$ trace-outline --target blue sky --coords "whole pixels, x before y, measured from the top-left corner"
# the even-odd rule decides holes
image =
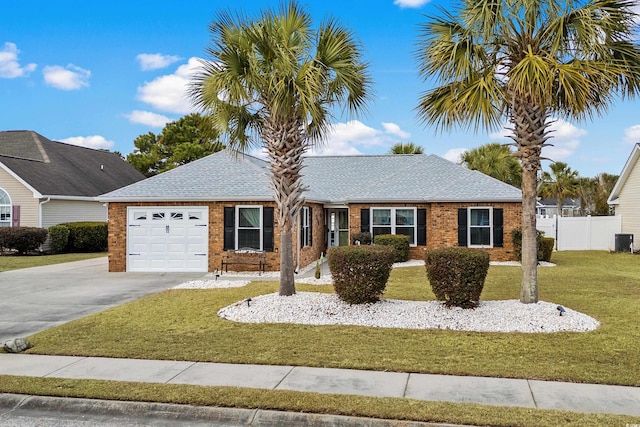
[[[207,26],[220,10],[243,11],[253,16],[266,7],[279,5],[278,1],[254,1],[192,0],[182,3],[165,0],[139,0],[98,2],[83,0],[35,1],[3,0],[0,24],[0,130],[33,130],[51,139],[90,147],[117,150],[126,155],[133,150],[133,140],[139,135],[149,132],[159,133],[166,122],[175,120],[193,111],[184,90],[198,58],[204,58],[209,39]],[[417,64],[414,55],[419,25],[438,5],[448,7],[448,2],[441,0],[301,1],[317,23],[332,15],[355,33],[362,45],[374,82],[374,94],[367,113],[359,117],[336,117],[332,133],[326,145],[314,154],[383,154],[395,143],[411,141],[424,147],[425,152],[455,160],[461,151],[494,141],[507,142],[500,130],[490,134],[465,131],[438,133],[418,121],[415,110],[419,94],[429,88],[417,75]],[[601,172],[619,174],[635,142],[640,142],[640,101],[617,101],[605,116],[583,123],[556,122],[554,144],[543,152],[546,157],[566,162],[583,176],[594,176]]]

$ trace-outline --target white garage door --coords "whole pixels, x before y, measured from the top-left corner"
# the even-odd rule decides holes
[[[198,271],[206,272],[208,268],[208,207],[197,206],[193,207],[177,206],[179,207],[127,207],[127,271],[138,272],[151,272],[158,271],[175,272]]]

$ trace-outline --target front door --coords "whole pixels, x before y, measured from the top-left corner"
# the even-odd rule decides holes
[[[342,208],[331,208],[326,210],[325,218],[327,233],[327,244],[329,248],[336,246],[344,246],[349,245],[349,210]]]

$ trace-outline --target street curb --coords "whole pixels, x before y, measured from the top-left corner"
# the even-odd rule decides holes
[[[338,415],[288,412],[269,410],[215,407],[145,402],[116,401],[92,399],[25,395],[0,393],[0,421],[5,414],[21,416],[34,416],[45,413],[50,413],[62,419],[99,419],[103,421],[128,421],[153,422],[153,426],[174,426],[178,422],[188,422],[190,426],[209,425],[214,422],[232,426],[279,426],[328,427],[332,426],[343,427],[457,427],[451,424],[443,424],[343,416]]]

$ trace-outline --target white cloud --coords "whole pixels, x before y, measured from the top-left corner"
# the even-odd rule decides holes
[[[310,153],[312,155],[353,155],[362,154],[358,147],[365,149],[378,146],[385,146],[389,145],[382,131],[370,127],[357,120],[353,120],[346,123],[337,123],[331,125],[325,141],[322,145],[314,148]]]
[[[141,70],[146,71],[159,69],[164,68],[178,61],[183,58],[178,56],[168,55],[163,55],[158,53],[152,54],[148,54],[144,53],[142,54],[138,54],[136,58],[140,64]]]
[[[387,123],[383,122],[382,125],[385,130],[385,132],[389,134],[398,136],[402,138],[408,138],[412,135],[411,134],[407,132],[402,130],[397,124],[393,123]]]
[[[80,88],[89,86],[88,80],[91,75],[90,71],[76,66],[72,64],[70,64],[65,67],[59,66],[46,66],[43,70],[44,79],[46,84],[55,88],[68,91],[80,89]]]
[[[424,5],[430,1],[431,0],[395,0],[393,5],[396,5],[402,8],[418,8]]]
[[[173,120],[166,116],[146,111],[135,110],[130,113],[124,116],[132,123],[141,124],[153,127],[160,128],[164,127],[165,125]]]
[[[0,48],[0,78],[15,78],[25,76],[36,69],[37,65],[33,63],[27,65],[23,67],[21,67],[18,61],[18,55],[20,51],[17,48],[16,44],[9,42],[5,42],[2,48]]]
[[[109,149],[113,147],[115,143],[99,135],[93,135],[84,137],[80,136],[72,137],[58,140],[68,144],[89,148],[96,149]]]
[[[448,160],[457,164],[461,163],[461,156],[467,151],[469,151],[465,148],[455,148],[448,150],[442,157]]]
[[[636,143],[640,143],[640,125],[635,125],[625,129],[625,142],[634,144]]]
[[[174,74],[161,76],[149,82],[138,88],[138,99],[150,105],[159,110],[171,113],[182,114],[188,114],[195,111],[190,102],[187,91],[189,84],[194,73],[202,67],[199,58],[191,57],[187,64],[180,65]]]
[[[586,130],[578,128],[572,124],[561,119],[552,118],[549,120],[553,121],[549,127],[552,137],[546,142],[553,145],[544,147],[541,155],[554,161],[561,161],[566,159],[575,153],[579,146],[581,137],[587,134]],[[503,127],[500,131],[490,134],[490,138],[502,139],[506,139],[512,132]]]

